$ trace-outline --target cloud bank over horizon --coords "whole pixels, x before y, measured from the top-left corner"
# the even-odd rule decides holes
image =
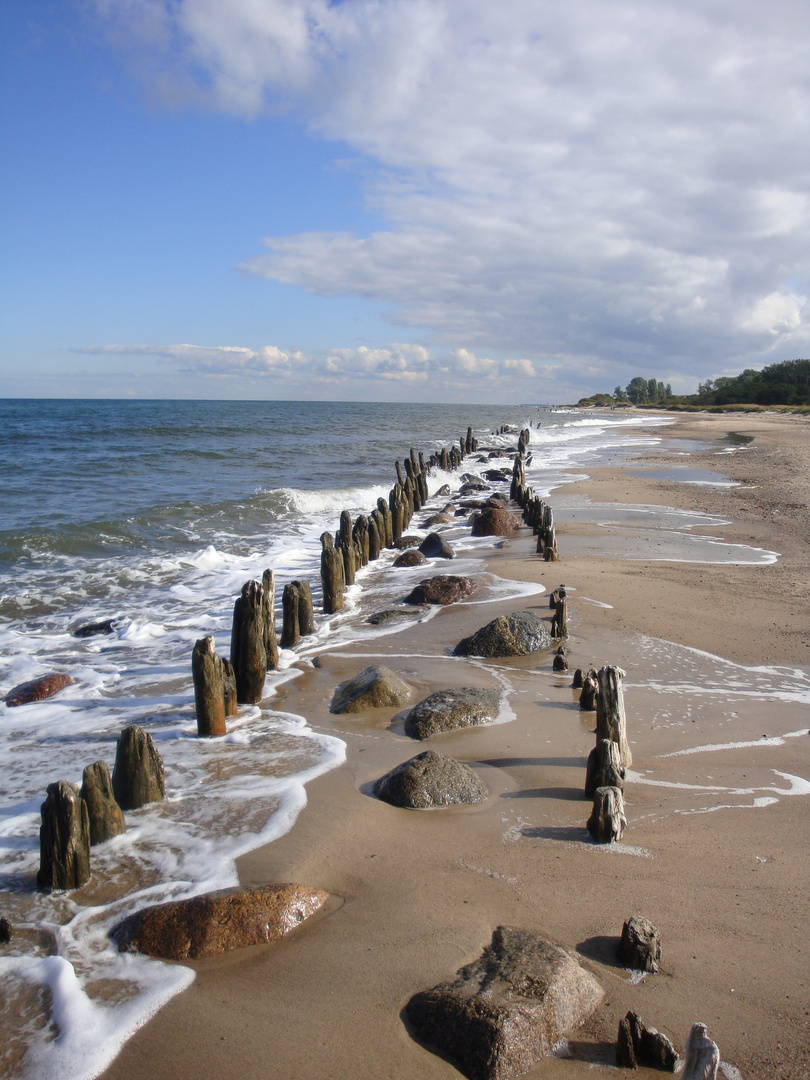
[[[362,235],[340,227],[266,236],[263,250],[245,251],[238,268],[246,276],[297,288],[314,297],[358,299],[383,308],[385,318],[418,346],[337,342],[329,355],[307,360],[312,376],[325,380],[351,371],[413,384],[432,376],[547,379],[563,369],[567,384],[609,390],[641,372],[687,390],[699,379],[810,353],[810,186],[810,70],[806,64],[810,9],[797,0],[721,5],[715,0],[663,0],[654,6],[574,0],[565,5],[514,0],[505,8],[478,0],[93,0],[102,25],[158,107],[254,119],[283,116],[350,155],[368,212],[382,225]],[[283,377],[300,370],[304,353],[289,362],[281,345],[262,350],[210,349],[183,355],[199,371],[223,375],[218,366]]]

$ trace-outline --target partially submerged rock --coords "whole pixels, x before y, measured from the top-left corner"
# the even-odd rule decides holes
[[[491,506],[475,515],[472,524],[472,536],[507,536],[521,528],[521,520],[508,510]]]
[[[505,616],[500,616],[459,643],[454,650],[455,655],[465,655],[489,657],[499,657],[527,655],[550,646],[551,642],[548,630],[543,621],[536,613],[529,611],[518,611]]]
[[[165,796],[164,769],[162,759],[156,748],[150,735],[137,725],[132,725],[123,729],[118,740],[112,782],[115,799],[122,810],[134,810],[150,802],[162,800]]]
[[[86,883],[90,877],[90,834],[87,807],[76,786],[63,780],[48,786],[46,799],[41,806],[40,849],[40,866],[37,876],[37,888],[41,891],[74,889]]]
[[[484,783],[470,766],[444,755],[428,750],[396,767],[375,783],[374,792],[377,797],[396,806],[414,809],[419,809],[480,802],[488,796],[488,791]]]
[[[437,532],[432,532],[419,544],[419,549],[428,559],[435,558],[442,558],[451,559],[456,556],[451,546]]]
[[[404,550],[394,561],[392,565],[396,568],[409,567],[425,564],[427,560],[425,555],[417,549]]]
[[[469,1080],[506,1080],[529,1070],[538,1058],[549,1055],[555,1043],[589,1017],[604,995],[598,981],[581,967],[573,952],[526,931],[498,926],[479,960],[459,970],[456,980],[416,994],[406,1006],[406,1014],[419,1039],[453,1058]]]
[[[436,575],[419,583],[404,600],[409,604],[435,604],[445,606],[461,600],[474,594],[478,587],[477,582],[468,577],[452,575]]]
[[[331,713],[356,713],[370,708],[399,707],[407,703],[411,695],[410,687],[394,672],[385,666],[370,666],[351,679],[339,685],[334,694],[330,709]]]
[[[409,608],[401,608],[396,608],[384,609],[373,613],[367,617],[366,622],[372,625],[383,625],[387,623],[405,618],[413,619],[417,615],[421,613],[413,607]]]
[[[65,673],[50,673],[36,679],[17,685],[9,691],[5,698],[5,702],[8,707],[16,707],[46,699],[54,695],[67,686],[72,685],[74,681],[71,676]]]
[[[123,813],[114,796],[109,770],[106,761],[100,760],[83,769],[81,796],[86,805],[89,823],[90,846],[98,845],[125,831],[125,822]]]
[[[112,619],[108,619],[81,625],[72,631],[72,636],[78,638],[84,638],[102,635],[108,635],[114,632],[114,623]]]
[[[10,942],[13,935],[11,924],[4,916],[0,920],[0,944],[5,944]]]
[[[278,940],[323,906],[329,895],[321,890],[293,884],[281,884],[251,888],[232,888],[144,909],[120,923],[110,932],[120,949],[170,960],[196,959],[247,946]]]
[[[659,932],[648,919],[640,916],[632,916],[624,923],[619,948],[619,959],[630,968],[653,973],[658,972],[661,958],[661,944]]]
[[[430,695],[412,708],[405,719],[405,733],[411,737],[422,740],[439,733],[493,722],[498,716],[500,705],[500,695],[498,691],[486,689],[461,687],[441,690]]]

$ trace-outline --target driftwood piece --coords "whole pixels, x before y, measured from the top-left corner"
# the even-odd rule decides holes
[[[622,763],[618,744],[607,739],[600,739],[589,755],[586,768],[585,797],[592,798],[599,787],[615,787],[622,791],[624,790],[625,769]]]
[[[612,843],[621,840],[626,824],[622,794],[617,787],[599,787],[594,793],[594,800],[592,813],[587,822],[587,829],[591,836],[599,843]]]
[[[196,642],[192,654],[192,670],[198,735],[205,737],[214,737],[226,734],[226,717],[236,715],[235,682],[232,666],[217,655],[213,636],[208,635]]]
[[[621,668],[605,665],[598,672],[598,690],[596,702],[597,719],[596,728],[597,740],[608,739],[619,745],[622,763],[626,768],[632,766],[632,757],[627,738],[622,682],[625,673]]]
[[[686,1042],[686,1053],[684,1069],[681,1080],[716,1080],[720,1059],[720,1054],[717,1045],[708,1037],[706,1024],[694,1023]]]
[[[237,699],[240,704],[254,704],[261,701],[267,669],[267,655],[265,647],[264,597],[262,584],[256,580],[250,580],[244,584],[234,606],[230,653],[230,658],[236,682]]]
[[[48,786],[46,799],[41,806],[40,851],[40,866],[37,876],[37,888],[41,891],[75,889],[86,883],[90,877],[90,834],[87,808],[76,787],[63,779]]]

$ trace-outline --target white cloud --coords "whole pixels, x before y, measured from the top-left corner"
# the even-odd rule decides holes
[[[289,107],[316,132],[351,145],[378,166],[366,192],[368,204],[389,225],[367,237],[324,231],[266,239],[267,253],[245,257],[243,269],[323,296],[361,296],[388,304],[393,322],[421,330],[435,348],[457,351],[447,361],[456,376],[492,376],[493,368],[476,354],[520,355],[525,377],[532,377],[533,362],[563,357],[572,380],[597,357],[618,375],[690,369],[698,374],[736,357],[750,365],[772,348],[774,334],[805,351],[810,339],[801,317],[802,298],[784,292],[785,281],[810,281],[809,205],[805,186],[810,148],[810,96],[806,60],[810,7],[795,0],[740,0],[730,9],[711,0],[666,0],[646,6],[627,0],[513,1],[507,8],[482,0],[95,0],[119,28],[146,15],[151,37],[139,50],[153,89],[247,115]],[[341,349],[331,354],[334,371],[370,370],[380,377],[420,377],[417,358]]]
[[[230,377],[236,375],[278,375],[297,371],[305,359],[301,351],[285,352],[274,346],[265,346],[258,350],[237,346],[200,346],[189,344],[154,345],[150,344],[122,345],[115,344],[80,348],[72,351],[87,354],[145,356],[161,357],[174,363],[182,369],[205,375]]]

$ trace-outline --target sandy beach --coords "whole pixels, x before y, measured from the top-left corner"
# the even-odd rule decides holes
[[[791,1080],[810,1075],[810,996],[806,966],[810,767],[810,560],[809,556],[810,424],[804,417],[689,414],[661,431],[662,448],[600,470],[551,494],[562,562],[542,562],[528,528],[489,558],[489,571],[502,577],[541,584],[547,591],[511,603],[468,600],[366,646],[324,653],[271,702],[347,742],[347,763],[308,785],[308,804],[290,834],[239,861],[241,883],[297,882],[325,889],[334,897],[326,909],[281,942],[193,963],[197,980],[126,1043],[104,1080],[220,1080],[224,1078],[446,1080],[461,1075],[455,1065],[412,1038],[401,1010],[414,993],[445,980],[478,955],[499,924],[527,929],[574,948],[607,992],[601,1006],[556,1057],[540,1061],[526,1078],[585,1078],[594,1065],[613,1066],[618,1022],[630,1008],[670,1037],[681,1054],[692,1022],[706,1023],[733,1080]],[[448,654],[460,639],[504,611],[529,608],[551,621],[547,594],[563,581],[569,590],[570,669],[615,664],[626,670],[625,699],[634,764],[625,797],[628,826],[622,844],[606,848],[590,843],[584,825],[591,808],[583,793],[585,762],[594,741],[594,714],[580,711],[570,677],[551,672],[552,650],[517,660],[469,661]],[[385,663],[411,684],[412,703],[445,686],[474,685],[508,690],[513,721],[413,741],[402,730],[402,711],[382,709],[347,718],[328,713],[336,685],[372,663]],[[674,507],[727,521],[695,529],[723,542],[779,553],[774,561],[742,565],[623,557],[639,548],[638,530],[566,518],[555,506],[583,495],[593,504]],[[429,747],[475,766],[491,795],[477,806],[415,812],[395,808],[373,798],[369,787],[384,772]],[[662,933],[662,972],[634,981],[613,956],[624,920],[635,913],[649,917]],[[657,474],[685,465],[722,474],[738,486],[697,486]],[[660,1075],[612,1068],[610,1076]]]

